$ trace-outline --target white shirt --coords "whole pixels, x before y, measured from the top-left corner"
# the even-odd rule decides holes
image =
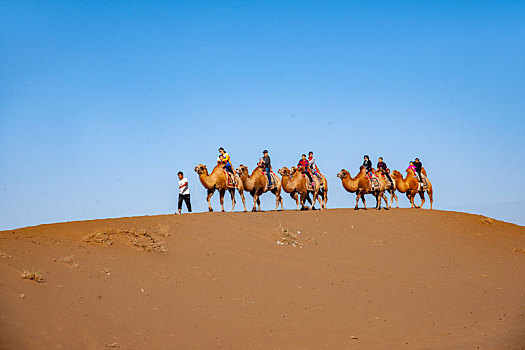
[[[179,192],[181,195],[185,195],[190,194],[188,182],[187,177],[186,179],[185,177],[178,181],[179,185],[180,186],[186,184],[186,185],[182,187],[179,187]]]

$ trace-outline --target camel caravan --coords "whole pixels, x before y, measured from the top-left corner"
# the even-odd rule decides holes
[[[221,211],[224,212],[224,196],[226,192],[230,192],[233,213],[236,204],[235,191],[239,192],[246,213],[247,209],[244,194],[246,190],[253,198],[252,212],[261,211],[260,197],[265,193],[270,192],[275,196],[275,212],[280,207],[284,211],[281,193],[282,189],[296,202],[297,210],[313,210],[318,201],[321,210],[326,209],[328,189],[326,177],[321,173],[315,162],[313,152],[309,152],[308,159],[304,153],[297,165],[290,167],[282,167],[277,171],[278,175],[273,172],[267,149],[263,151],[263,156],[251,173],[247,166],[241,164],[234,172],[229,154],[221,146],[217,160],[217,164],[209,174],[206,165],[200,164],[194,168],[199,177],[200,181],[207,191],[207,199],[209,212],[213,211],[210,200],[217,189],[220,196]],[[384,209],[390,209],[395,198],[398,209],[398,198],[395,192],[405,193],[411,204],[411,208],[421,208],[425,202],[425,191],[429,197],[431,210],[433,203],[433,194],[432,185],[428,179],[426,172],[418,158],[411,162],[405,177],[396,169],[391,173],[380,156],[376,169],[372,168],[372,164],[369,157],[365,155],[363,164],[354,178],[349,171],[342,169],[336,176],[341,179],[343,188],[348,192],[356,194],[355,210],[359,209],[358,205],[361,198],[365,210],[367,209],[365,195],[370,194],[376,198],[375,209],[380,210],[383,199],[385,203]],[[421,199],[421,205],[415,205],[414,200],[418,193]],[[389,203],[386,194],[391,194]]]

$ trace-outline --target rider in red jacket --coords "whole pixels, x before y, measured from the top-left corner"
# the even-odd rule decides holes
[[[305,169],[302,172],[302,173],[307,175],[309,179],[313,186],[314,183],[311,175],[309,171],[309,163],[307,159],[305,154],[302,154],[302,158],[300,159],[298,163],[298,167],[301,166]]]

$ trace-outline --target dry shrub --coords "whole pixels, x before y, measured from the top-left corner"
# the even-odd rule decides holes
[[[45,282],[45,279],[42,272],[38,270],[30,269],[32,270],[24,269],[21,275],[23,279],[27,279],[35,281],[39,283],[41,283]]]
[[[525,253],[525,249],[523,248],[514,248],[514,249],[513,251],[517,253]]]
[[[97,232],[86,235],[82,240],[86,242],[105,245],[109,246],[113,245],[114,239],[120,238],[126,240],[127,243],[143,251],[150,251],[167,252],[166,248],[159,242],[157,238],[153,236],[144,229],[137,231],[134,228],[130,229],[115,229],[111,228],[105,230],[102,232]]]
[[[75,260],[75,258],[73,254],[71,254],[67,256],[61,258],[60,261],[71,265],[73,268],[77,268],[79,267],[79,263]]]
[[[294,247],[299,246],[302,244],[298,242],[298,238],[297,234],[294,233],[286,228],[280,227],[281,236],[277,242],[278,244],[287,245],[291,245]]]
[[[481,222],[482,224],[491,225],[494,223],[494,219],[487,217],[482,217]]]

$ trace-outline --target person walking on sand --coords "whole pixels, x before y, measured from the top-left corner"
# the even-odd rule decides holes
[[[178,180],[179,186],[178,208],[178,214],[181,214],[183,200],[186,204],[188,212],[192,213],[190,198],[190,194],[188,182],[187,178],[184,177],[182,171],[179,171],[178,174],[179,182]]]

